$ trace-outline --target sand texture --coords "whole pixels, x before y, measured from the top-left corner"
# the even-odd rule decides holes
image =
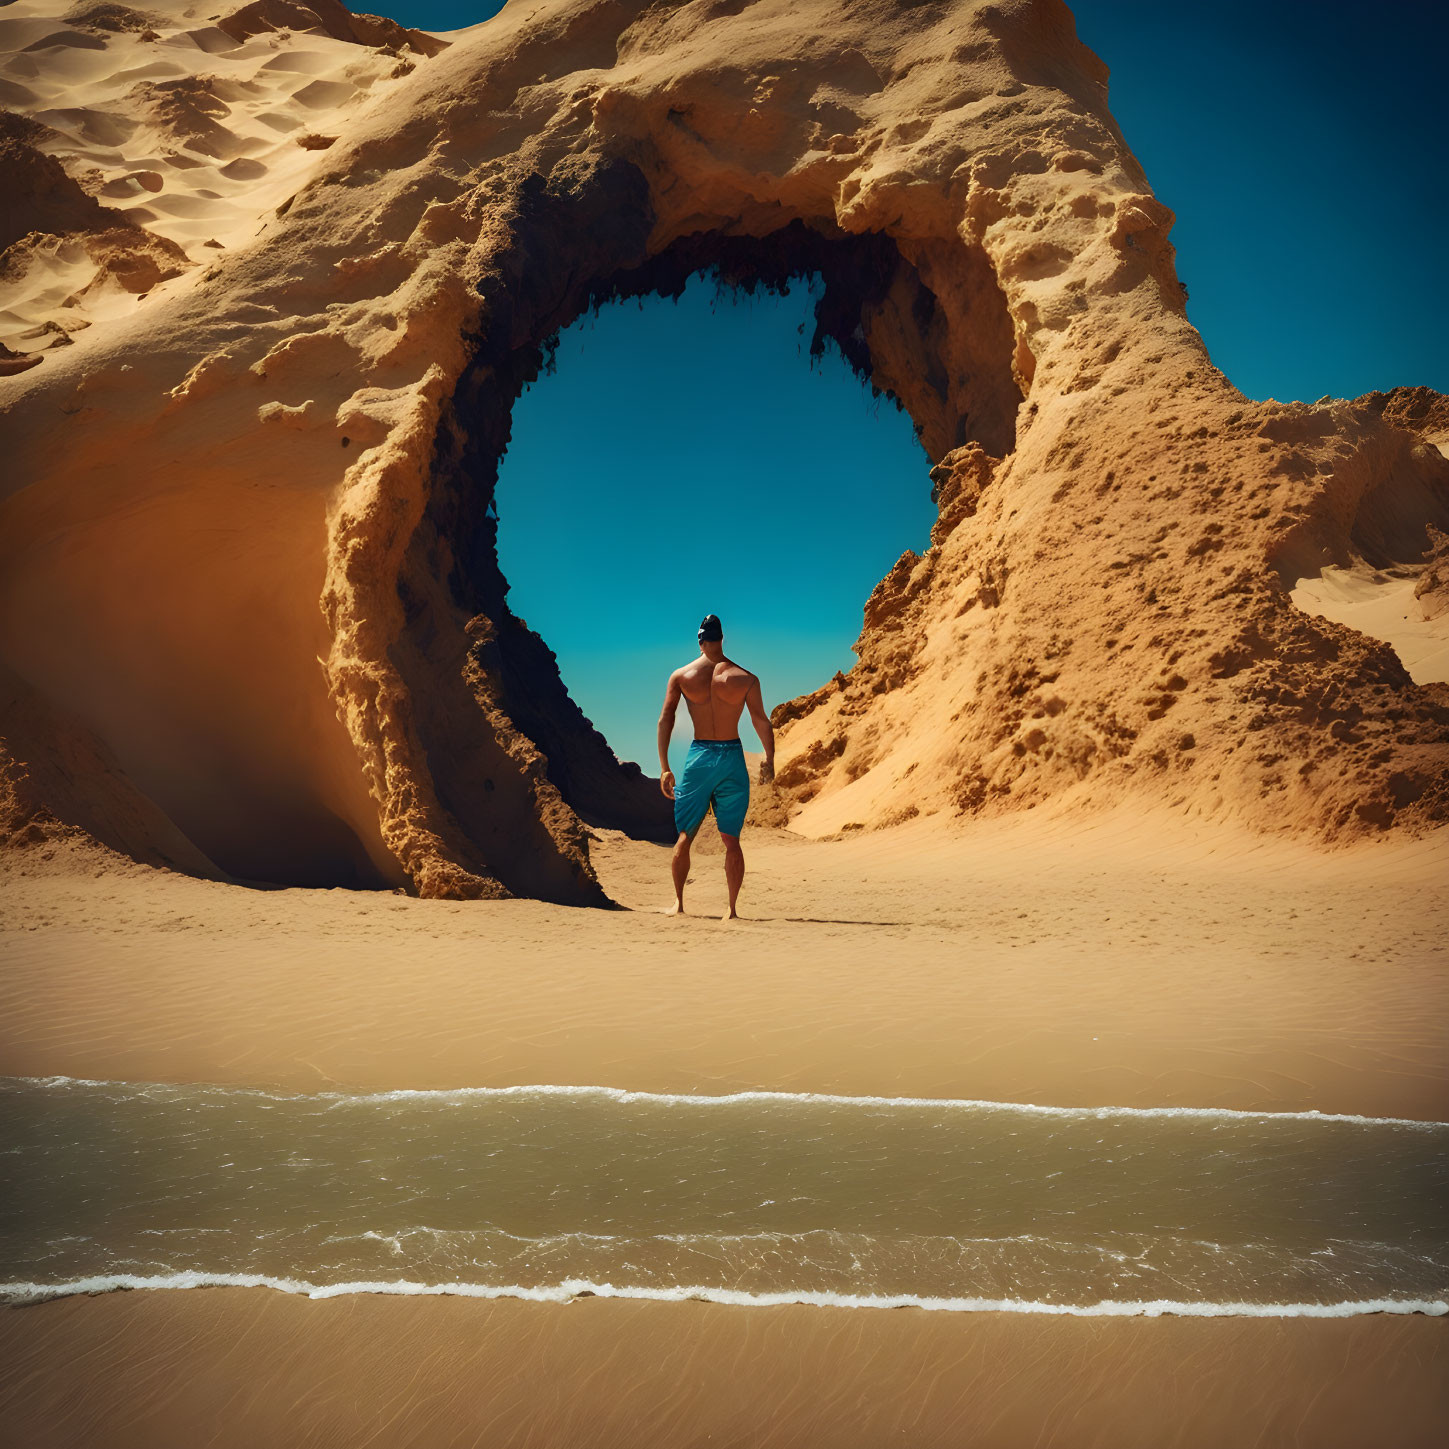
[[[536,902],[450,903],[340,890],[257,893],[44,844],[12,856],[0,889],[5,970],[0,977],[0,1075],[231,1083],[301,1090],[554,1084],[715,1093],[752,1088],[1045,1103],[1330,1111],[1449,1121],[1449,1018],[1445,966],[1449,871],[1440,837],[1335,850],[1125,811],[1068,823],[1033,812],[948,833],[928,822],[828,843],[748,828],[744,920],[725,927],[721,856],[698,850],[685,921],[660,914],[670,898],[667,849],[613,834],[592,845],[605,888],[631,910],[599,913]]]
[[[513,397],[540,366],[546,340],[599,298],[675,290],[700,265],[750,285],[817,268],[827,282],[817,333],[908,409],[931,457],[939,518],[924,555],[906,554],[866,602],[856,668],[780,709],[779,816],[810,836],[895,823],[1141,801],[1331,842],[1435,825],[1449,806],[1449,707],[1432,528],[1449,530],[1446,400],[1421,388],[1309,405],[1248,402],[1213,366],[1185,312],[1163,205],[1110,118],[1105,68],[1061,4],[646,5],[643,0],[517,0],[491,21],[440,40],[271,0],[223,16],[180,5],[85,13],[19,0],[0,17],[7,173],[21,197],[0,284],[5,492],[0,504],[0,659],[13,681],[1,719],[10,833],[62,820],[129,854],[227,880],[405,887],[421,895],[602,902],[584,825],[661,839],[670,823],[654,785],[615,758],[569,699],[545,644],[508,611],[488,508]],[[1390,608],[1339,606],[1343,572],[1396,589]]]
[[[10,1367],[11,1388],[0,1387],[0,1437],[31,1449],[103,1443],[110,1449],[222,1449],[297,1443],[324,1449],[379,1443],[422,1449],[483,1445],[648,1449],[709,1444],[738,1449],[876,1449],[891,1442],[944,1449],[1222,1449],[1226,1446],[1298,1445],[1318,1449],[1435,1449],[1449,1420],[1449,1339],[1433,1319],[1375,1317],[1287,1324],[1261,1320],[1084,1320],[904,1312],[846,1313],[802,1307],[763,1309],[590,1300],[563,1305],[365,1297],[320,1301],[225,1289],[61,1301],[0,1315],[0,1354]]]

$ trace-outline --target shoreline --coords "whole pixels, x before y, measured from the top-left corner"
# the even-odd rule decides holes
[[[589,1299],[663,1304],[693,1302],[750,1310],[786,1308],[887,1310],[912,1309],[932,1313],[1085,1319],[1160,1318],[1274,1320],[1333,1320],[1377,1316],[1449,1317],[1449,1301],[1441,1299],[1368,1299],[1326,1303],[1255,1303],[1176,1300],[1107,1300],[1081,1305],[1017,1299],[939,1298],[916,1295],[851,1295],[807,1290],[757,1293],[699,1285],[686,1285],[668,1289],[621,1286],[577,1278],[542,1287],[400,1280],[357,1281],[328,1284],[256,1274],[187,1270],[155,1275],[105,1274],[54,1284],[0,1281],[0,1309],[32,1307],[77,1297],[96,1298],[119,1292],[187,1292],[202,1289],[263,1289],[316,1302],[361,1296],[388,1298],[445,1298],[564,1305]]]
[[[974,1098],[890,1096],[754,1089],[720,1092],[660,1092],[593,1083],[566,1084],[524,1083],[496,1086],[297,1091],[244,1084],[171,1082],[84,1078],[59,1075],[40,1077],[0,1077],[0,1088],[7,1082],[29,1087],[118,1087],[136,1090],[194,1087],[198,1090],[261,1096],[280,1101],[302,1098],[360,1104],[409,1099],[486,1097],[598,1097],[622,1104],[643,1103],[705,1109],[748,1103],[762,1103],[987,1111],[1071,1120],[1124,1118],[1153,1120],[1202,1118],[1211,1120],[1292,1121],[1432,1129],[1449,1127],[1449,1122],[1420,1117],[1389,1117],[1311,1109],[1295,1110],[1251,1109],[1208,1106],[1139,1106],[1104,1103],[1075,1106]]]

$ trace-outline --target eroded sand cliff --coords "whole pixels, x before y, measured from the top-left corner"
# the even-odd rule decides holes
[[[1442,624],[1442,535],[1449,527],[1449,400],[1420,388],[1310,405],[1249,402],[1214,368],[1186,314],[1162,205],[1110,117],[1105,70],[1056,0],[986,3],[514,0],[495,20],[440,40],[319,4],[77,6],[19,0],[0,19],[1,164],[21,204],[0,277],[6,482],[0,509],[0,617],[6,822],[14,837],[79,828],[133,855],[232,878],[310,884],[403,884],[427,896],[525,895],[601,904],[583,821],[656,837],[670,828],[656,786],[614,757],[568,698],[546,646],[507,610],[488,506],[513,402],[557,330],[604,297],[674,291],[701,265],[751,286],[817,268],[827,280],[816,333],[907,408],[931,457],[940,517],[925,555],[906,555],[867,601],[857,668],[781,709],[780,808],[812,835],[943,816],[1143,799],[1328,841],[1435,825],[1449,812],[1449,691],[1430,645],[1411,661],[1325,604],[1324,578],[1402,590],[1416,627]]]

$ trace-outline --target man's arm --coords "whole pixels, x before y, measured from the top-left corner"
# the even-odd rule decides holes
[[[760,783],[768,783],[774,779],[774,752],[775,746],[773,728],[763,703],[759,679],[752,675],[746,701],[752,723],[764,748],[764,760],[761,768]]]
[[[670,676],[657,728],[657,744],[661,775],[661,790],[667,798],[674,799],[675,778],[669,767],[668,753],[678,706],[682,692],[677,673]]]

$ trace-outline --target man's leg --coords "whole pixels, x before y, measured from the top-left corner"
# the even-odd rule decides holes
[[[729,899],[728,911],[722,919],[736,919],[736,903],[745,873],[745,862],[738,835],[725,834],[722,830],[721,837],[725,846],[725,870]]]
[[[690,869],[692,833],[680,831],[673,852],[671,866],[676,899],[675,905],[669,909],[668,914],[684,914],[684,891]]]
[[[735,919],[737,899],[745,873],[745,865],[739,837],[745,821],[749,798],[749,777],[741,747],[736,747],[732,757],[722,762],[724,768],[713,789],[712,798],[717,824],[726,849],[725,870],[729,896],[729,908],[723,919]]]
[[[693,744],[688,751],[674,791],[674,820],[677,838],[672,857],[671,868],[676,900],[666,914],[684,914],[684,889],[689,876],[691,844],[709,809],[708,785],[705,769],[707,763],[698,744]]]

